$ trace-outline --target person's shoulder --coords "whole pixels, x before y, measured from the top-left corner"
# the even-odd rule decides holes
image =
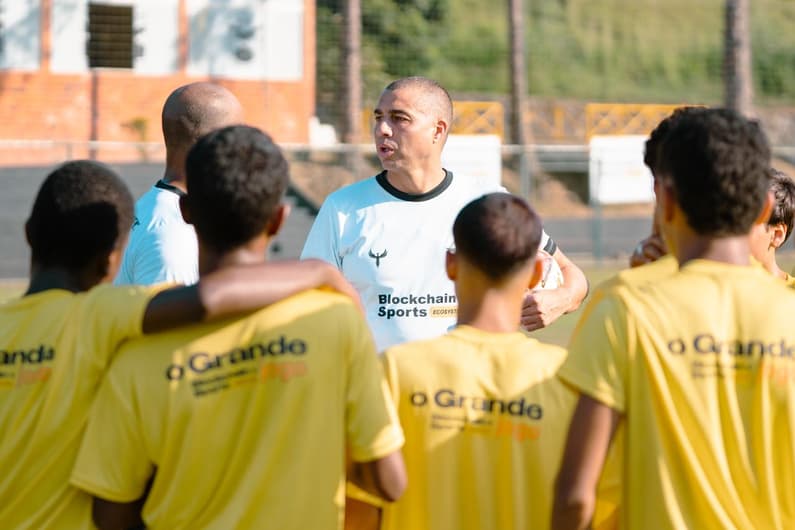
[[[437,352],[449,351],[450,339],[449,335],[443,335],[438,337],[427,339],[417,340],[394,345],[383,351],[385,356],[397,362],[406,362],[410,364],[417,358],[421,358],[427,362],[431,360]]]
[[[494,183],[485,183],[481,180],[470,176],[463,176],[450,171],[451,181],[448,189],[454,193],[469,197],[473,200],[484,195],[492,193],[510,193],[505,187],[500,184]]]
[[[251,315],[260,314],[273,324],[291,321],[301,321],[307,326],[335,326],[344,331],[354,331],[352,325],[357,321],[364,322],[364,318],[350,298],[334,291],[322,289],[309,289],[290,296],[260,310]]]
[[[141,224],[143,228],[149,228],[157,226],[160,224],[168,224],[187,225],[183,220],[179,204],[179,195],[174,192],[153,186],[137,200],[135,207],[136,220]]]
[[[618,284],[631,285],[641,285],[645,283],[661,280],[672,275],[678,271],[678,263],[675,257],[669,254],[664,256],[653,262],[636,267],[620,271],[614,278],[614,282]]]
[[[328,195],[324,202],[324,206],[332,206],[339,208],[349,206],[354,207],[358,207],[367,202],[380,187],[377,181],[377,176],[372,176],[356,182],[342,187],[334,191]]]

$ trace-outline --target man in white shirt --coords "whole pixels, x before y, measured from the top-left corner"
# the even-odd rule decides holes
[[[456,216],[464,205],[484,194],[505,189],[486,189],[469,179],[456,177],[441,166],[441,155],[452,121],[452,102],[446,90],[434,81],[420,76],[396,80],[385,88],[374,111],[374,141],[384,171],[376,176],[343,188],[331,194],[321,208],[304,246],[301,258],[318,258],[337,266],[360,294],[379,350],[411,340],[425,339],[442,335],[456,322],[456,298],[453,284],[446,275],[444,265],[445,251],[453,246],[452,227]],[[561,269],[565,284],[557,289],[529,292],[525,298],[522,316],[522,325],[529,330],[544,327],[565,313],[577,308],[587,293],[587,282],[581,270],[571,262],[547,235],[543,234],[541,248],[551,254]]]
[[[197,82],[177,88],[168,97],[162,110],[162,125],[166,148],[166,166],[164,176],[136,202],[134,220],[129,240],[115,284],[140,284],[147,285],[165,282],[174,282],[189,285],[198,281],[198,249],[196,235],[192,226],[184,222],[179,207],[179,197],[185,194],[185,160],[188,151],[199,138],[213,130],[243,122],[243,111],[239,102],[231,92],[221,86],[204,82]]]

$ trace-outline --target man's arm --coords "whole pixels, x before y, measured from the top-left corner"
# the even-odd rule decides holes
[[[596,499],[596,489],[609,446],[621,415],[617,411],[585,395],[581,394],[570,424],[562,462],[556,481],[551,529],[588,529],[593,516]]]
[[[400,451],[396,451],[384,457],[370,462],[353,462],[348,479],[362,489],[387,501],[393,502],[400,498],[406,488],[407,482],[406,472],[402,455]]]
[[[540,291],[532,291],[527,293],[523,302],[522,317],[522,326],[529,331],[546,327],[564,314],[576,310],[588,293],[588,283],[584,273],[579,267],[569,260],[558,246],[552,256],[560,267],[563,278],[563,285],[555,289]]]
[[[156,294],[146,307],[143,319],[143,333],[151,333],[191,323],[213,319],[259,308],[311,288],[328,287],[352,298],[362,312],[361,304],[357,293],[336,268],[320,260],[270,262],[263,264],[225,268],[203,276],[196,285],[169,289]]]
[[[141,516],[141,513],[145,498],[140,499],[129,503],[118,503],[94,497],[92,507],[92,520],[99,530],[123,530],[144,529],[145,526]]]

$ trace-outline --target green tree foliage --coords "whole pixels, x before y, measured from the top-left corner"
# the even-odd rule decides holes
[[[525,0],[529,88],[532,96],[573,98],[597,101],[611,101],[716,103],[722,100],[722,37],[724,18],[724,0]],[[507,19],[507,2],[500,0],[366,0],[362,2],[364,105],[370,105],[383,86],[396,77],[417,74],[434,77],[456,94],[498,97],[506,94],[509,86]],[[752,5],[752,45],[756,99],[760,102],[795,102],[795,0],[753,0]],[[318,0],[318,111],[327,112],[338,98],[341,0]]]

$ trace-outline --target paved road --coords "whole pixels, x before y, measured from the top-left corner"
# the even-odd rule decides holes
[[[35,167],[31,168],[0,168],[0,271],[0,278],[16,278],[27,277],[29,253],[24,237],[23,227],[38,188],[51,167]],[[605,219],[595,224],[589,219],[549,219],[545,228],[567,253],[573,256],[582,255],[595,256],[596,242],[601,242],[602,257],[610,257],[628,253],[649,230],[650,222],[647,218],[621,218],[617,219]],[[293,210],[282,232],[274,245],[274,257],[298,257],[313,218],[313,211],[294,190],[288,198],[293,204]],[[162,166],[155,164],[114,165],[129,185],[136,198],[145,192],[161,175]]]

